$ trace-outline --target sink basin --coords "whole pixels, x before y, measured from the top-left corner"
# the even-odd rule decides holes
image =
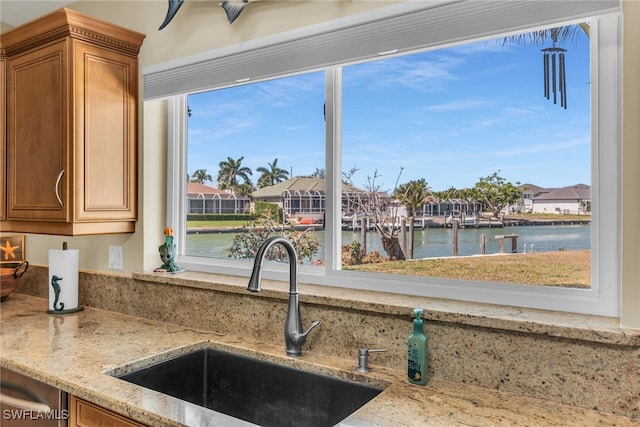
[[[121,379],[261,426],[334,426],[380,393],[382,389],[345,380],[292,368],[227,352],[205,348],[132,372],[117,376]]]

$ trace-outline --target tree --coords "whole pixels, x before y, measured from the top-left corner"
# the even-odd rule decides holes
[[[208,181],[212,183],[212,175],[208,174],[206,169],[197,169],[193,174],[190,179],[190,182],[194,182],[198,183],[203,184]]]
[[[252,193],[255,189],[252,182],[248,181],[240,184],[235,188],[233,189],[234,193],[240,196],[251,197]]]
[[[462,190],[459,190],[452,186],[446,190],[435,192],[433,194],[434,197],[439,200],[445,200],[460,199],[462,194]]]
[[[354,166],[347,172],[342,171],[342,182],[348,185],[353,186],[353,182],[352,179],[355,174],[359,169],[355,166]]]
[[[558,43],[563,44],[571,40],[576,40],[581,34],[585,34],[588,37],[590,37],[590,27],[588,23],[582,21],[582,23],[571,25],[551,28],[513,35],[503,38],[503,44],[513,43],[516,44],[521,44],[527,40],[535,45],[539,45],[550,40]]]
[[[480,179],[470,191],[471,197],[476,200],[483,202],[488,209],[490,209],[494,217],[498,218],[503,208],[519,201],[522,196],[521,190],[517,188],[518,182],[514,185],[498,175],[498,171],[486,177]]]
[[[220,189],[227,190],[237,191],[241,184],[238,178],[242,178],[244,184],[251,183],[249,176],[253,174],[252,170],[250,168],[241,166],[242,160],[244,160],[244,156],[243,156],[236,160],[235,160],[230,157],[227,158],[227,161],[221,161],[219,164],[220,169],[218,173],[217,180]]]
[[[353,175],[359,170],[354,166],[347,172],[342,172],[342,182],[347,185],[354,186],[352,179]],[[314,172],[311,175],[311,177],[325,179],[326,175],[324,168],[316,168]]]
[[[425,179],[421,178],[422,179],[409,181],[408,183],[400,185],[396,190],[395,195],[403,205],[407,208],[410,220],[409,225],[410,246],[409,251],[409,258],[413,260],[413,245],[414,218],[418,209],[423,206],[430,194],[430,189]]]
[[[255,171],[262,173],[257,183],[259,188],[262,188],[273,185],[286,180],[289,176],[289,172],[277,166],[278,159],[276,158],[272,163],[268,163],[268,167],[258,167]]]
[[[400,229],[399,224],[397,224],[397,213],[398,205],[392,203],[392,200],[388,193],[380,190],[380,186],[375,182],[379,176],[376,169],[372,178],[368,176],[364,191],[360,191],[356,192],[350,196],[348,209],[362,214],[367,217],[380,236],[383,248],[391,260],[405,260],[406,256],[402,247],[399,242],[398,236]]]
[[[414,217],[417,211],[426,201],[431,192],[427,182],[423,177],[422,179],[409,181],[408,183],[400,185],[396,190],[395,195],[407,209],[410,217]]]
[[[255,256],[260,245],[268,238],[277,235],[281,235],[290,240],[296,250],[299,264],[306,259],[312,260],[312,258],[317,252],[320,245],[319,241],[311,229],[302,231],[296,230],[294,226],[289,224],[283,225],[280,219],[281,213],[276,217],[271,210],[263,210],[259,218],[246,224],[245,223],[246,232],[238,233],[234,238],[231,246],[227,251],[229,257],[243,259],[253,259]],[[286,261],[288,256],[284,248],[279,245],[274,245],[267,253],[266,259],[273,260]],[[294,262],[292,259],[288,262]]]
[[[323,168],[316,168],[312,174],[311,173],[311,177],[324,179],[325,177],[325,169]]]

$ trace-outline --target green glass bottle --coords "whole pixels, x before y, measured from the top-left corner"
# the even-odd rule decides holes
[[[426,385],[428,379],[427,350],[427,338],[423,331],[423,321],[421,318],[423,310],[416,307],[413,311],[415,318],[413,321],[414,327],[413,331],[408,338],[408,377],[410,382],[417,385]]]

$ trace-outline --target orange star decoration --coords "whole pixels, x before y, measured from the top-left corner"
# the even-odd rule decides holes
[[[0,246],[0,250],[4,251],[4,259],[8,261],[9,257],[10,255],[12,258],[16,258],[15,251],[15,250],[19,249],[19,246],[11,246],[10,240],[6,240],[6,245],[4,246]]]

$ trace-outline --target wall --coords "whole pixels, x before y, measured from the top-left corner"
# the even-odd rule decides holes
[[[640,261],[640,221],[638,221],[640,209],[640,123],[640,81],[637,77],[640,73],[640,1],[626,0],[623,4],[624,19],[623,24],[623,62],[623,124],[622,177],[623,183],[622,192],[623,196],[622,217],[622,303],[621,312],[622,326],[640,329]]]
[[[94,0],[72,3],[71,8],[147,34],[140,56],[141,67],[293,29],[389,5],[382,1],[351,1],[293,2],[253,1],[233,25],[229,25],[217,1],[186,1],[172,22],[162,31],[157,30],[166,13],[166,0],[140,1],[114,1]],[[140,217],[134,234],[109,236],[68,238],[30,235],[27,239],[28,259],[35,264],[46,265],[48,261],[48,249],[61,247],[63,241],[69,241],[69,247],[81,250],[80,269],[129,275],[134,271],[156,268],[158,261],[157,248],[163,241],[162,230],[166,221],[165,205],[166,162],[165,133],[166,125],[165,106],[162,102],[141,104],[140,151]],[[640,209],[640,123],[637,119],[640,114],[640,83],[637,79],[640,57],[640,5],[634,0],[627,0],[623,2],[624,18],[623,50],[625,79],[624,83],[622,216],[622,325],[640,329],[640,260],[640,224],[637,213]],[[108,270],[108,245],[124,246],[124,271]]]

